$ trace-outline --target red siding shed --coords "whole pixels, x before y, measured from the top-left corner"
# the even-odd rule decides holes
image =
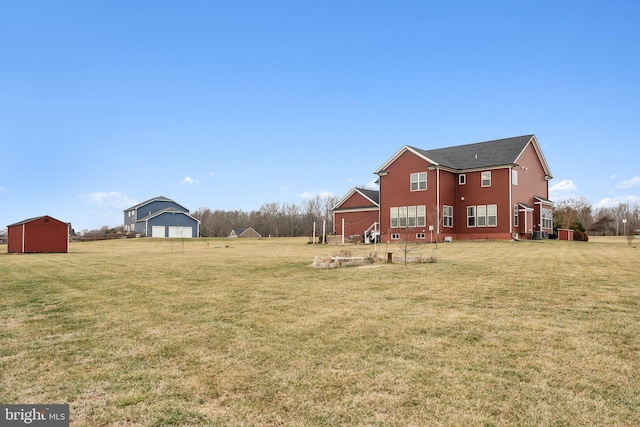
[[[558,229],[558,239],[561,240],[566,240],[573,241],[573,238],[574,230],[570,229]]]
[[[8,226],[8,253],[67,253],[69,248],[69,224],[58,220],[49,216],[43,216],[25,220]]]

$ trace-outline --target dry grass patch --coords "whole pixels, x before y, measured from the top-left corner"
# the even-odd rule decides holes
[[[345,248],[305,244],[307,239],[224,240],[133,240],[72,244],[70,254],[20,255],[0,254],[0,401],[7,403],[70,403],[73,426],[146,425],[637,425],[639,421],[640,284],[637,278],[638,252],[623,241],[561,242],[457,242],[439,245],[437,263],[322,270],[308,268],[315,256],[329,256]],[[352,256],[368,256],[373,246],[348,246]],[[378,253],[385,254],[386,246],[378,244]]]

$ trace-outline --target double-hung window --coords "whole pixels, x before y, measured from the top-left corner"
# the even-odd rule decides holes
[[[551,229],[553,226],[553,217],[552,210],[550,209],[543,209],[541,210],[542,220],[542,227],[544,228]]]
[[[443,226],[446,227],[453,227],[453,206],[446,206],[446,204],[443,208]]]
[[[399,217],[398,226],[402,228],[406,227],[407,225],[407,208],[406,206],[404,207],[400,207],[398,208],[399,212]]]
[[[390,212],[390,227],[393,228],[397,228],[398,226],[398,207],[391,207]]]
[[[487,208],[487,225],[490,227],[496,227],[497,225],[497,205],[488,205]]]
[[[408,209],[408,227],[415,227],[416,225],[416,206],[410,206],[406,209]]]
[[[478,205],[480,206],[477,206],[477,226],[480,227],[486,227],[487,223],[487,206],[482,205]]]
[[[476,225],[476,207],[474,206],[468,206],[467,209],[467,226],[470,227],[475,227]]]
[[[418,206],[417,207],[417,227],[425,227],[426,225],[426,206],[422,205]]]
[[[427,189],[427,172],[421,172],[419,173],[412,173],[410,176],[410,191],[419,191]]]
[[[519,225],[519,208],[518,204],[515,204],[513,210],[514,208],[514,227],[518,227]]]
[[[417,206],[390,207],[390,228],[401,228],[410,227],[408,228],[422,227],[426,226],[426,205],[421,205]]]
[[[482,187],[487,187],[491,186],[491,171],[486,171],[481,173],[481,183]]]
[[[497,205],[480,205],[476,206],[467,206],[467,227],[497,227]]]

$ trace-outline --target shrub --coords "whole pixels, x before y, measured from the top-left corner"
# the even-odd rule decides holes
[[[578,229],[576,229],[575,231],[574,229],[573,240],[576,241],[581,241],[588,242],[588,234]]]

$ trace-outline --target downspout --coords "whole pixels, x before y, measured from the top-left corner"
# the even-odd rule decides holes
[[[25,234],[26,230],[25,225],[23,222],[22,233],[21,251],[23,253],[25,253]]]
[[[514,218],[515,212],[513,212],[514,207],[513,200],[513,194],[512,196],[513,188],[513,168],[514,167],[510,168],[509,183],[510,181],[509,190],[509,203],[511,215],[510,216],[510,232],[512,239],[514,235]]]
[[[437,244],[439,240],[440,228],[441,223],[440,222],[440,170],[437,166],[436,169],[437,174],[436,175],[437,185],[436,194],[437,192],[436,199],[436,207],[437,211],[436,216],[436,244]]]

